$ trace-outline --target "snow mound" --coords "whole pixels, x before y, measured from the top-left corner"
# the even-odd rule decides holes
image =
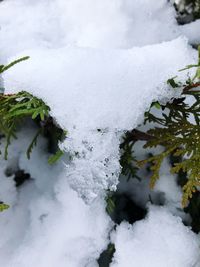
[[[52,167],[47,163],[48,155],[45,151],[47,145],[45,140],[40,139],[37,148],[34,149],[30,162],[26,157],[26,148],[37,130],[27,125],[29,129],[24,129],[18,135],[19,141],[14,141],[9,149],[9,158],[8,162],[1,161],[1,180],[0,199],[2,199],[11,206],[7,211],[1,214],[0,227],[1,231],[0,250],[0,266],[12,267],[56,267],[54,266],[65,267],[67,265],[71,267],[96,266],[96,260],[107,244],[108,234],[112,225],[111,221],[105,211],[105,205],[101,198],[97,198],[91,205],[86,205],[69,186],[65,177],[65,168],[61,163]],[[23,170],[31,175],[31,179],[18,189],[16,188],[13,180],[13,176],[5,177],[5,171],[12,168]]]
[[[196,236],[189,228],[184,226],[180,218],[174,216],[163,208],[155,207],[151,207],[147,218],[139,222],[136,222],[133,226],[125,222],[118,226],[116,232],[113,237],[113,241],[115,245],[116,251],[114,255],[113,263],[110,265],[113,267],[130,267],[134,266],[147,267],[167,267],[171,266],[182,267],[187,267],[198,266],[196,264],[199,258],[199,241]]]

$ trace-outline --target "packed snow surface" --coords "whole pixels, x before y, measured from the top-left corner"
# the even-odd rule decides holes
[[[48,156],[43,153],[45,149],[41,140],[41,149],[36,149],[30,162],[23,157],[26,137],[30,134],[22,131],[21,142],[16,142],[11,150],[9,163],[29,172],[34,179],[17,191],[13,183],[5,179],[4,171],[7,167],[5,161],[1,164],[2,178],[1,198],[13,206],[2,215],[0,223],[2,231],[0,246],[1,250],[0,265],[7,267],[34,267],[65,267],[98,267],[96,260],[107,244],[112,224],[105,211],[105,190],[116,190],[120,171],[119,158],[120,138],[125,131],[133,128],[142,122],[144,112],[154,100],[165,101],[173,96],[179,96],[180,92],[171,90],[166,83],[167,79],[176,75],[178,70],[194,62],[196,54],[188,44],[186,38],[197,43],[192,30],[199,22],[186,27],[176,25],[174,8],[165,0],[154,1],[150,0],[67,0],[38,0],[34,1],[24,0],[7,0],[0,3],[0,59],[2,63],[27,55],[31,58],[17,65],[4,74],[3,81],[6,94],[25,90],[43,99],[51,107],[51,114],[59,125],[69,133],[60,147],[71,155],[72,159],[51,168],[44,162]],[[153,240],[148,239],[148,235],[143,235],[147,228],[154,231],[153,221],[158,220],[157,224],[161,232],[165,228],[164,239],[158,237],[159,242],[164,242],[159,248],[161,253],[159,260],[160,266],[165,266],[165,255],[177,267],[183,262],[180,258],[180,250],[184,253],[184,267],[192,267],[197,260],[197,248],[198,244],[196,236],[177,219],[168,213],[155,210],[151,212],[148,218],[138,224],[137,239],[129,239],[129,251],[137,243],[148,247],[149,251],[144,250],[142,245],[137,248],[138,254],[146,252],[149,259],[148,267],[155,266],[158,253]],[[126,267],[124,261],[123,243],[127,235],[133,231],[123,223],[117,230],[115,240],[117,249],[114,258],[113,266]],[[145,267],[138,258],[134,266]],[[174,245],[175,236],[182,247]],[[179,73],[181,79],[186,78],[186,73]],[[165,232],[170,235],[169,239],[165,236]],[[146,246],[149,241],[154,245]],[[9,199],[10,192],[14,195]],[[121,234],[120,229],[124,229]],[[165,243],[169,242],[169,247]]]

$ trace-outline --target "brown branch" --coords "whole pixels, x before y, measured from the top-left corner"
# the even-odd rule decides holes
[[[196,83],[195,83],[191,85],[186,86],[183,90],[183,94],[188,92],[190,90],[194,88],[200,87],[200,82]]]
[[[131,142],[142,141],[148,141],[154,139],[154,137],[146,133],[136,129],[134,129],[131,131],[126,133],[126,136],[124,142],[119,146],[122,148],[127,144]]]

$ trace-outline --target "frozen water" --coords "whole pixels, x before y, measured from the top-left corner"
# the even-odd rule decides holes
[[[51,107],[51,114],[60,126],[68,131],[67,139],[60,145],[73,159],[52,167],[48,166],[45,141],[41,140],[29,163],[24,156],[25,148],[29,142],[28,137],[34,135],[34,130],[23,130],[9,152],[10,158],[8,162],[0,162],[1,181],[0,197],[12,207],[1,215],[0,227],[2,231],[0,245],[0,265],[7,267],[56,267],[80,267],[97,267],[96,259],[107,245],[109,232],[113,226],[106,214],[104,197],[106,190],[115,190],[120,172],[119,157],[119,145],[121,136],[125,131],[133,128],[142,122],[144,112],[154,100],[166,100],[174,96],[179,96],[180,92],[170,90],[165,81],[175,75],[179,69],[195,61],[196,54],[188,44],[185,35],[192,44],[198,42],[198,21],[187,26],[178,26],[175,19],[175,12],[171,4],[166,0],[139,0],[135,1],[127,0],[34,0],[7,0],[0,3],[0,59],[2,63],[29,54],[30,59],[15,66],[4,75],[3,84],[7,93],[25,90],[43,99]],[[114,239],[116,250],[113,266],[127,267],[130,262],[134,260],[136,266],[146,267],[147,258],[152,266],[178,266],[191,267],[197,259],[198,244],[197,237],[176,218],[167,211],[160,209],[152,209],[148,218],[132,227],[125,223],[118,227]],[[30,173],[33,179],[17,190],[11,179],[7,180],[4,174],[7,165],[11,168],[18,167]],[[176,202],[178,197],[166,190],[167,199]],[[164,184],[162,180],[156,187],[163,190]],[[186,74],[180,72],[180,79],[184,79]],[[173,183],[166,186],[174,189]]]

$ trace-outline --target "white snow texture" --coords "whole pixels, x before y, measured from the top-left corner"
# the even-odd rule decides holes
[[[166,84],[167,79],[176,75],[178,70],[189,64],[194,63],[196,59],[196,53],[188,43],[198,43],[200,39],[198,28],[199,21],[187,26],[177,26],[174,8],[167,0],[82,0],[7,0],[0,3],[0,62],[4,63],[17,58],[28,55],[30,59],[17,65],[4,74],[3,83],[6,93],[10,93],[25,90],[43,99],[51,107],[51,115],[62,128],[68,131],[67,137],[60,146],[73,156],[73,160],[58,164],[52,167],[47,165],[46,141],[41,139],[29,162],[26,158],[25,150],[36,129],[26,125],[10,148],[8,162],[2,161],[0,167],[1,177],[0,198],[12,207],[0,216],[1,237],[0,242],[0,266],[9,267],[98,267],[97,259],[109,242],[109,234],[114,225],[105,210],[104,198],[107,190],[115,190],[117,185],[120,172],[119,155],[120,138],[125,131],[132,129],[142,122],[144,112],[155,99],[165,101],[173,96],[179,96],[180,92],[173,92]],[[189,228],[184,226],[179,218],[172,215],[169,210],[152,207],[146,219],[131,226],[123,222],[112,235],[116,250],[111,266],[116,267],[180,267],[198,266],[199,246],[199,239]],[[25,170],[33,179],[18,190],[12,181],[5,176],[4,171],[13,167]],[[179,79],[185,79],[186,73],[182,72]]]

